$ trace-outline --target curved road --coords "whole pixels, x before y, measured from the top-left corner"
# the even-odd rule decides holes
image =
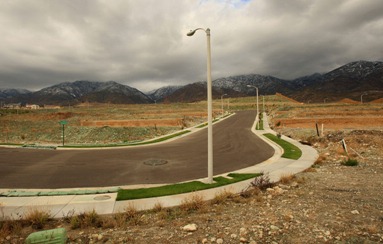
[[[167,143],[149,145],[140,147],[128,147],[121,149],[95,150],[64,150],[18,149],[0,148],[0,188],[37,188],[44,189],[84,187],[118,186],[123,185],[157,183],[171,183],[207,177],[207,127],[205,129]],[[250,131],[255,118],[255,111],[242,111],[213,126],[214,158],[214,175],[232,171],[254,165],[271,157],[274,153],[274,149]],[[167,160],[167,164],[155,166],[144,164],[146,160]]]

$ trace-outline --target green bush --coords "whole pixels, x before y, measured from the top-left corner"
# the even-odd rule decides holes
[[[342,165],[349,166],[356,166],[360,163],[355,159],[350,159],[350,158],[342,162]]]

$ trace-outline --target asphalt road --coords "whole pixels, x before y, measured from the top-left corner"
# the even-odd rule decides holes
[[[16,149],[0,148],[0,188],[22,188],[26,189],[35,188],[46,189],[84,187],[116,186],[137,184],[160,183],[171,183],[207,177],[207,128],[168,143],[148,145],[141,147],[127,147],[122,149],[94,150],[50,150],[14,148]],[[271,157],[274,153],[274,149],[250,131],[256,115],[255,111],[242,111],[213,126],[214,160],[214,175],[232,171],[257,164]],[[152,163],[167,162],[166,164],[153,166]]]

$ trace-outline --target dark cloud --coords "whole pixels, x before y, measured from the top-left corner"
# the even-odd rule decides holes
[[[250,73],[266,74],[288,79],[310,74],[314,72],[324,72],[351,61],[360,60],[382,60],[383,50],[381,43],[383,36],[383,5],[380,0],[303,0],[281,1],[271,0],[235,1],[213,0],[162,1],[150,0],[135,1],[119,0],[110,1],[92,0],[77,1],[65,0],[41,0],[35,1],[13,0],[0,1],[0,31],[2,35],[0,49],[0,87],[13,87],[36,89],[66,81],[73,81],[78,79],[97,80],[115,80],[142,90],[148,90],[170,84],[183,84],[206,79],[206,35],[202,31],[188,38],[185,34],[191,29],[199,27],[211,27],[213,78]]]

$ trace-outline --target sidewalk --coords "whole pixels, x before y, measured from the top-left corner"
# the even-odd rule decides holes
[[[170,207],[180,205],[184,199],[189,198],[196,194],[207,200],[213,199],[219,193],[225,191],[236,193],[248,187],[250,183],[253,179],[248,180],[225,186],[196,192],[176,195],[135,200],[123,201],[116,201],[117,192],[107,192],[100,194],[72,195],[50,196],[42,196],[0,197],[0,218],[6,218],[17,219],[21,218],[30,211],[35,210],[45,211],[50,213],[52,217],[57,218],[88,212],[94,210],[99,214],[108,214],[122,212],[128,207],[133,207],[138,210],[143,210],[152,209],[157,203],[164,207]],[[296,141],[284,136],[281,138],[299,147],[302,151],[302,155],[300,159],[296,160],[281,158],[283,151],[280,147],[262,135],[266,133],[276,134],[269,126],[265,112],[263,117],[264,125],[264,130],[255,130],[255,121],[251,131],[271,145],[275,150],[275,154],[269,159],[259,164],[232,172],[227,173],[258,173],[262,172],[268,175],[273,182],[279,181],[281,175],[294,174],[300,172],[310,167],[318,157],[317,151],[311,147],[303,145]]]

